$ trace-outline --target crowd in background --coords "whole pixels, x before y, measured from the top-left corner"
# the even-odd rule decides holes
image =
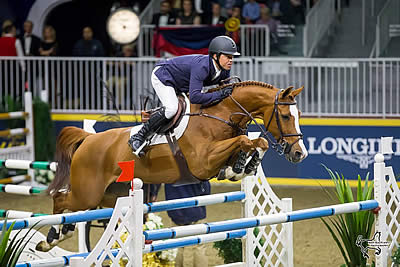
[[[40,38],[32,33],[34,25],[30,20],[25,21],[22,34],[18,36],[16,28],[12,21],[7,20],[2,23],[2,35],[0,38],[0,56],[57,56],[59,45],[56,36],[56,32],[53,26],[49,25],[45,26],[42,34],[43,38]],[[71,56],[86,56],[90,57],[105,56],[105,52],[102,43],[93,37],[93,31],[91,27],[85,27],[82,31],[82,38],[76,42]]]
[[[279,24],[287,24],[302,25],[305,21],[305,0],[190,0],[162,0],[160,7],[160,12],[154,14],[151,23],[159,27],[171,25],[223,25],[228,18],[237,18],[241,24],[247,24],[268,25],[269,27],[272,39],[276,40],[277,31]],[[54,27],[50,25],[45,26],[42,33],[42,37],[34,36],[32,32],[34,26],[31,21],[26,21],[22,29],[18,30],[10,20],[5,20],[2,26],[2,37],[0,37],[0,56],[59,56],[59,45]],[[89,57],[108,56],[137,56],[135,44],[118,47],[117,51],[110,52],[106,51],[102,42],[94,37],[93,29],[87,26],[82,29],[76,29],[82,31],[82,39],[76,41],[72,50],[66,55],[73,56],[85,56]],[[237,33],[227,32],[235,41],[239,42]],[[18,31],[22,34],[17,35]]]
[[[260,24],[267,23],[269,19],[286,24],[300,25],[305,23],[305,0],[299,0],[232,0],[162,0],[160,7],[160,12],[153,15],[152,23],[158,26],[177,25],[213,25],[222,24],[228,19],[232,17],[238,18],[242,24]]]

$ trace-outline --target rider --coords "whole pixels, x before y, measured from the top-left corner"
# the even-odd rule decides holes
[[[144,123],[139,132],[131,137],[128,143],[136,155],[138,149],[141,150],[143,145],[148,137],[152,136],[176,114],[178,107],[178,102],[177,93],[185,93],[189,92],[189,99],[192,104],[201,104],[205,106],[211,105],[218,102],[227,97],[232,93],[232,87],[226,87],[219,91],[204,93],[202,91],[203,86],[218,85],[220,81],[224,80],[230,76],[230,71],[233,61],[233,56],[241,54],[237,52],[237,47],[234,41],[230,37],[224,36],[218,36],[213,39],[209,46],[209,55],[191,55],[181,56],[160,61],[153,70],[151,77],[152,85],[161,102],[164,107],[151,114],[148,121]]]

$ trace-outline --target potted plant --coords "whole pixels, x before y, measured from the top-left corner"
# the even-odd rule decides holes
[[[337,245],[342,255],[345,262],[344,266],[352,267],[359,266],[367,266],[367,259],[363,255],[360,248],[356,244],[356,240],[360,235],[365,239],[370,238],[374,223],[375,218],[373,213],[369,211],[361,211],[361,212],[339,215],[334,216],[336,217],[321,218]],[[323,165],[335,185],[335,194],[337,199],[341,204],[346,203],[354,202],[353,193],[346,178],[338,173],[332,171],[324,165]],[[356,201],[363,201],[372,199],[373,185],[373,181],[368,182],[369,174],[367,174],[363,186],[360,175],[358,175],[358,179],[356,195]],[[332,199],[335,198],[326,190],[325,190]]]
[[[26,239],[32,229],[36,226],[38,222],[33,225],[25,235],[18,239],[21,230],[10,240],[9,240],[11,232],[15,224],[15,220],[8,229],[6,228],[7,222],[7,216],[4,221],[3,227],[0,233],[0,266],[15,267],[19,258],[24,249],[34,235],[34,233],[26,242]]]

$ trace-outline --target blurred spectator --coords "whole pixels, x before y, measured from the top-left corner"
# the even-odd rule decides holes
[[[25,56],[39,56],[39,50],[41,42],[40,38],[39,38],[35,35],[32,34],[33,26],[33,22],[28,20],[24,22],[24,34],[20,37],[21,43],[22,41],[23,50],[25,54]]]
[[[254,0],[248,0],[248,1],[243,7],[242,15],[245,20],[247,24],[252,24],[256,22],[256,21],[260,16],[260,7],[258,3]]]
[[[23,59],[24,54],[23,53],[22,46],[20,40],[16,38],[16,30],[15,26],[11,23],[11,24],[7,23],[3,29],[2,37],[0,37],[0,56],[14,56],[12,57],[19,56],[20,70],[18,65],[14,64],[14,60],[5,60],[2,63],[2,77],[0,80],[0,88],[2,88],[7,92],[9,88],[11,81],[16,85],[17,79],[17,74],[21,69],[24,73],[26,69],[24,60]],[[20,76],[23,77],[23,75]]]
[[[43,33],[43,39],[41,42],[39,50],[39,54],[42,56],[57,56],[58,48],[58,44],[56,40],[56,34],[55,30],[52,26],[48,25],[47,24],[44,28]]]
[[[4,28],[2,37],[0,37],[0,56],[17,56],[22,57],[24,56],[22,46],[20,40],[16,38],[16,28],[12,23],[11,25],[7,24]]]
[[[176,11],[177,14],[181,9],[182,5],[182,0],[170,0],[171,5],[174,12]]]
[[[281,20],[280,19],[282,15],[280,8],[280,0],[268,0],[267,2],[267,6],[270,8],[271,14],[272,17],[277,20]]]
[[[221,16],[221,7],[219,3],[217,2],[212,2],[212,12],[211,16],[209,16],[205,22],[205,24],[212,25],[217,25],[224,24],[227,19],[223,16]]]
[[[241,6],[237,5],[238,6],[234,6],[232,10],[232,14],[231,17],[238,18],[241,24],[245,24],[245,22],[241,14],[242,14],[241,10]]]
[[[111,77],[108,83],[110,85],[110,89],[115,97],[117,107],[120,109],[123,107],[121,105],[122,101],[129,102],[126,97],[128,85],[132,80],[131,74],[135,64],[135,62],[129,61],[121,60],[119,61],[115,61],[109,62],[110,67],[109,70],[110,71],[109,76]],[[128,45],[123,45],[120,53],[118,53],[118,57],[131,58],[137,56],[134,44],[126,44]]]
[[[256,22],[256,24],[264,24],[268,25],[270,33],[277,37],[277,30],[279,23],[280,22],[271,17],[270,10],[268,7],[262,7],[260,11],[261,16],[260,17]]]
[[[6,35],[5,34],[5,33],[4,31],[7,26],[9,26],[13,25],[13,22],[9,19],[7,19],[3,21],[2,26],[2,36]]]
[[[285,24],[302,25],[306,24],[305,23],[305,5],[304,1],[300,0],[280,0],[280,9],[282,13],[282,17],[281,22]]]
[[[91,27],[85,27],[83,30],[83,39],[79,40],[78,40],[73,49],[73,55],[76,56],[99,57],[103,56],[105,55],[104,50],[102,43],[98,40],[93,38],[93,31]]]
[[[176,21],[176,25],[200,25],[201,23],[201,19],[199,15],[193,10],[193,4],[192,0],[183,0],[182,5],[182,9],[179,13]]]
[[[40,45],[39,52],[41,56],[58,56],[58,44],[56,38],[56,32],[54,28],[50,25],[46,25],[43,30],[43,39]],[[46,82],[45,68],[43,63],[42,66],[42,77],[39,77],[39,86],[42,86],[43,90],[46,86],[45,85],[47,82],[49,90],[46,92],[43,91],[42,93],[47,93],[43,96],[45,100],[46,99],[52,100],[59,90],[56,86],[57,80],[55,79],[56,75],[54,68],[51,68],[48,73],[48,79]]]
[[[270,13],[270,9],[268,7],[264,7],[260,10],[261,17],[257,20],[256,24],[267,25],[268,25],[270,34],[270,46],[271,50],[275,50],[276,51],[280,54],[287,54],[287,52],[282,51],[279,46],[278,31],[277,32],[280,22],[271,17]],[[261,38],[260,42],[260,46],[265,48],[265,43],[263,42],[263,38]],[[260,56],[264,56],[262,53]]]
[[[122,45],[122,50],[120,54],[120,57],[137,57],[136,51],[135,50],[135,46],[132,44]]]
[[[205,24],[204,22],[211,16],[212,12],[212,0],[194,0],[194,9],[197,14],[201,16],[201,21]]]
[[[239,6],[234,6],[232,10],[232,16],[229,18],[236,18],[239,20],[240,24],[245,24],[243,19],[241,16],[241,7]],[[237,31],[231,32],[227,32],[227,34],[226,35],[230,37],[234,40],[238,47],[238,48],[240,52],[240,45],[241,47],[240,40],[240,27]]]
[[[235,6],[242,8],[244,1],[242,0],[219,0],[219,2],[221,6],[221,13],[223,16],[230,17],[232,16],[232,13]]]
[[[172,11],[171,4],[169,1],[165,0],[160,2],[160,12],[153,15],[152,22],[150,23],[157,26],[155,27],[162,27],[168,25],[175,25],[176,23],[176,17]]]

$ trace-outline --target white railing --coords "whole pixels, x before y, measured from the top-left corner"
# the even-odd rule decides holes
[[[385,117],[400,117],[400,58],[376,59],[322,59],[261,57],[255,58],[237,57],[231,71],[231,75],[237,75],[243,80],[254,80],[267,82],[281,89],[292,85],[297,87],[305,86],[305,90],[298,98],[303,115],[320,117],[325,116]],[[154,94],[150,80],[150,76],[155,64],[160,58],[149,57],[137,58],[83,58],[61,57],[33,57],[25,58],[26,67],[26,74],[22,72],[19,66],[18,58],[4,57],[0,59],[0,101],[6,94],[17,98],[22,96],[26,88],[36,96],[47,98],[54,112],[65,113],[71,112],[90,113],[108,113],[115,110],[115,106],[123,114],[131,114],[141,108],[141,100],[146,96],[151,96],[154,100]],[[109,94],[103,85],[101,79],[107,84],[109,92],[113,95],[114,103],[110,101]]]
[[[400,25],[400,18],[399,14],[400,6],[400,1],[396,0],[388,0],[383,8],[379,14],[377,18],[376,35],[376,48],[375,50],[376,54],[376,58],[382,55],[390,41],[391,38],[390,33],[390,25]]]
[[[269,29],[267,25],[241,25],[239,30],[240,34],[240,43],[237,45],[239,46],[241,55],[246,57],[249,56],[269,56],[270,46]],[[155,55],[153,47],[152,48],[154,33],[155,25],[141,25],[141,29],[138,42],[138,50],[139,56],[153,56]],[[168,25],[169,29],[170,28],[194,27],[192,28],[200,27],[209,27],[205,25],[197,26],[190,26]]]
[[[289,59],[270,58],[266,59],[256,59],[254,68],[255,72],[254,79],[267,82],[283,89],[288,86],[305,87],[304,91],[299,97],[299,105],[304,115],[311,116],[329,116],[378,117],[400,117],[400,67],[400,59],[373,60],[369,59],[311,59],[297,58]]]
[[[335,5],[335,1],[317,1],[310,11],[306,17],[306,24],[304,29],[303,48],[303,55],[306,57],[311,57],[315,48],[316,48],[321,39],[323,38],[335,20],[336,16]]]

